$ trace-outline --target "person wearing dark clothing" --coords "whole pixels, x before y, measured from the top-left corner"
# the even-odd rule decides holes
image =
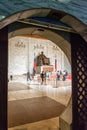
[[[30,73],[28,70],[27,75],[27,81],[31,80]]]
[[[41,74],[40,77],[41,75],[41,81],[42,79],[41,84],[43,84],[44,80],[44,72],[43,70]]]
[[[60,80],[60,71],[57,71],[57,80]]]
[[[36,75],[36,71],[33,67],[33,75],[35,76]]]
[[[10,80],[14,79],[13,78],[12,74],[11,76],[10,74]]]
[[[47,72],[44,73],[44,79],[46,85],[47,83]]]

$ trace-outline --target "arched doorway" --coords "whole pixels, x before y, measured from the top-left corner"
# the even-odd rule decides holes
[[[86,54],[87,55],[86,49],[87,47],[86,43],[87,37],[86,39],[86,34],[83,33],[86,33],[86,26],[79,21],[77,20],[73,17],[67,14],[63,13],[62,12],[62,17],[61,21],[68,24],[69,25],[73,28],[75,29],[78,34],[74,34],[72,31],[72,34],[70,36],[71,47],[72,57],[71,55],[72,67],[72,75],[73,73],[72,85],[73,91],[72,95],[73,103],[72,101],[73,109],[73,129],[79,130],[80,129],[86,130],[87,126],[87,122],[86,109],[87,109],[86,104],[86,92],[87,94],[86,86],[87,82],[86,81],[86,76],[87,69],[86,64],[87,58]],[[7,129],[7,70],[8,66],[7,62],[8,56],[7,57],[8,49],[8,44],[7,46],[8,40],[8,29],[7,25],[10,23],[15,21],[19,19],[20,12],[16,15],[17,17],[14,16],[14,15],[11,17],[5,20],[2,24],[0,32],[0,42],[1,48],[0,46],[1,60],[0,58],[1,66],[1,79],[0,86],[4,86],[1,89],[1,99],[0,103],[2,104],[0,114],[1,112],[1,118],[0,123],[1,121],[0,127],[5,130]],[[20,19],[36,15],[40,14],[41,12],[45,11],[45,14],[49,15],[47,14],[50,12],[49,8],[48,10],[40,9],[41,10],[33,10],[30,12],[29,13],[25,11],[21,16]],[[12,18],[12,17],[15,18],[10,21],[10,18]],[[6,119],[5,121],[3,120]],[[46,12],[48,11],[48,13]],[[60,14],[59,12],[58,14]],[[70,22],[69,20],[70,18]],[[80,26],[81,24],[81,28]],[[81,37],[82,35],[82,39]],[[28,13],[28,16],[27,15]],[[74,24],[75,23],[77,24]],[[80,44],[77,44],[78,43]]]
[[[11,100],[9,100],[9,99],[12,99],[10,98],[10,95],[12,95],[11,92],[13,93],[13,91],[9,91],[9,90],[11,90],[11,86],[10,85],[12,83],[14,82],[13,88],[15,89],[15,88],[17,88],[18,85],[15,85],[15,81],[18,82],[18,79],[15,80],[15,74],[14,73],[15,72],[15,65],[16,65],[16,63],[18,64],[18,62],[17,61],[14,63],[15,57],[16,57],[15,52],[17,52],[18,49],[17,49],[17,47],[15,47],[15,46],[18,42],[19,41],[19,43],[23,42],[23,45],[25,45],[25,48],[23,48],[23,51],[21,51],[21,47],[20,47],[20,53],[21,53],[21,56],[17,54],[17,57],[20,57],[19,64],[20,65],[20,63],[21,63],[21,65],[18,71],[17,71],[18,72],[20,71],[21,72],[21,70],[23,70],[22,64],[23,65],[25,62],[26,61],[26,58],[23,58],[23,60],[22,63],[21,62],[22,53],[24,53],[26,49],[25,49],[27,47],[28,39],[29,39],[29,43],[31,44],[29,46],[30,49],[29,50],[33,50],[29,52],[31,53],[29,57],[32,58],[32,60],[29,60],[30,62],[33,62],[33,56],[34,56],[34,52],[35,52],[35,55],[38,55],[38,52],[40,49],[35,48],[36,45],[38,44],[39,47],[39,43],[40,43],[40,45],[42,45],[42,47],[44,47],[43,51],[45,55],[48,56],[50,58],[50,64],[53,65],[51,62],[52,59],[54,63],[55,59],[52,58],[55,56],[56,53],[56,56],[58,56],[58,58],[60,57],[61,58],[59,54],[60,52],[58,48],[58,53],[57,53],[57,50],[55,50],[55,52],[53,51],[54,48],[52,47],[57,46],[54,43],[50,41],[48,48],[49,47],[49,49],[47,49],[45,48],[46,46],[44,44],[46,44],[47,43],[46,40],[49,41],[49,40],[46,39],[41,37],[41,39],[40,39],[40,36],[37,36],[37,38],[33,36],[30,37],[30,38],[28,36],[25,35],[25,37],[23,36],[20,37],[20,36],[17,36],[12,38],[9,40],[12,40],[12,42],[9,42],[12,43],[12,44],[9,45],[12,45],[10,46],[10,50],[11,50],[11,52],[14,52],[13,54],[12,53],[9,53],[10,54],[10,59],[11,59],[11,56],[14,54],[14,56],[15,56],[13,59],[13,61],[10,60],[10,62],[9,62],[10,64],[14,63],[14,68],[13,69],[14,69],[14,72],[13,72],[13,81],[8,83],[9,85],[8,85],[8,99],[10,102]],[[68,90],[71,90],[71,86],[69,86],[69,84],[66,86],[66,83],[70,83],[70,80],[63,81],[60,79],[60,81],[56,83],[59,83],[56,85],[55,79],[54,80],[52,79],[52,80],[47,80],[47,82],[46,81],[47,85],[41,85],[41,82],[39,81],[38,83],[37,80],[33,82],[33,80],[31,82],[29,82],[30,83],[30,87],[28,89],[26,89],[27,90],[27,93],[25,97],[25,100],[27,96],[27,100],[29,98],[29,95],[31,95],[31,94],[28,94],[29,93],[29,91],[33,91],[33,89],[35,89],[36,88],[36,91],[37,89],[41,90],[42,95],[44,96],[45,93],[45,90],[48,90],[48,91],[46,91],[46,94],[48,97],[50,96],[51,99],[53,98],[56,96],[56,99],[58,102],[63,101],[64,103],[65,104],[64,100],[62,100],[63,97],[65,99],[64,97],[66,97],[66,95],[67,95],[67,100],[66,100],[68,104],[68,101],[70,100],[70,97],[71,97],[71,91]],[[13,109],[13,112],[12,109],[10,109],[11,107],[10,107],[11,105],[8,105],[9,106],[9,109],[8,109],[10,112],[11,113],[12,110],[12,114],[9,114],[8,117],[9,120],[7,121],[12,122],[12,120],[17,122],[17,119],[15,120],[15,118],[14,118],[14,114],[13,114],[14,113],[14,110],[15,110],[15,113],[16,113],[17,108],[19,108],[19,107],[16,107],[16,109]],[[50,111],[52,109],[52,111],[61,110],[61,109],[59,109],[59,107],[57,109],[52,109],[52,106],[51,106],[51,109],[49,108],[49,112],[47,112],[48,109],[46,110],[47,115],[49,115]],[[41,109],[38,107],[41,110],[40,112],[37,112],[38,113],[38,116],[35,116],[38,119],[39,116],[41,111],[43,111],[44,110],[45,111],[45,108],[43,107],[43,109]],[[10,121],[10,119],[9,119],[9,115],[12,115],[13,114],[13,116],[10,117],[13,117],[13,118],[11,118],[11,121]],[[25,124],[25,127],[27,130],[28,128],[26,128],[26,125],[25,122],[23,122],[22,118],[20,118],[22,120],[23,124]],[[12,51],[12,47],[11,46],[13,46],[14,48],[16,48],[17,50],[14,49],[14,51]],[[58,62],[58,68],[59,68],[60,61],[57,59]],[[58,94],[58,96],[57,96],[57,93],[58,91],[61,91],[61,94]],[[34,95],[36,96],[36,94],[33,93],[32,95],[32,99],[34,97]],[[28,113],[30,113],[29,109],[27,109],[27,105],[25,105],[26,106],[25,108],[28,110]],[[31,67],[29,67],[30,69],[29,69],[31,74],[32,74],[31,70],[32,70]],[[18,96],[17,96],[17,93],[16,96],[15,96],[16,100],[18,100],[18,98],[17,98]],[[25,109],[23,109],[23,107],[20,108],[25,112]],[[21,126],[21,123],[19,127],[21,127],[20,129],[22,129],[23,126]],[[22,99],[23,97],[22,95],[24,95],[23,92],[21,96],[22,98],[19,98]],[[16,116],[16,114],[15,114],[15,117],[21,117],[21,116]],[[46,51],[48,50],[48,53],[45,52],[45,49],[46,49]],[[50,95],[48,95],[49,91],[51,92]],[[20,83],[23,83],[23,81],[25,81],[24,79],[23,81],[20,82]],[[17,40],[17,38],[21,38],[21,39]],[[21,112],[21,109],[20,112],[18,112],[18,115],[19,115],[20,112]],[[37,127],[41,127],[37,124]],[[26,39],[26,41],[24,41],[23,39]],[[58,115],[56,119],[58,120]],[[52,127],[52,126],[48,125],[49,127]],[[12,129],[10,128],[11,126],[9,126],[9,129]],[[53,75],[55,72],[52,72]],[[49,106],[51,105],[48,102]],[[68,73],[69,73],[69,69],[68,69]],[[53,87],[53,83],[55,83]],[[65,90],[63,94],[63,90]],[[41,113],[41,117],[43,117]],[[45,122],[49,122],[45,120]],[[21,89],[18,92],[20,91],[21,93],[22,91],[20,91]],[[34,48],[35,48],[35,51],[34,51]],[[17,66],[16,66],[16,69],[17,69]],[[67,68],[65,67],[67,71]],[[26,81],[26,84],[27,84],[27,81]],[[69,98],[68,98],[68,95],[69,95]],[[33,104],[36,104],[37,102]],[[54,127],[57,127],[57,126],[54,126]],[[17,129],[17,128],[14,128],[14,129]],[[34,47],[33,44],[35,45]],[[51,51],[51,49],[53,50]],[[31,56],[31,54],[33,55]],[[62,63],[64,63],[64,61]],[[22,69],[20,70],[20,68]],[[61,84],[62,82],[63,84]],[[63,84],[65,84],[64,86]],[[44,91],[42,92],[42,90]],[[68,94],[66,94],[67,92]],[[19,105],[20,107],[21,105]],[[43,126],[43,124],[41,126]],[[34,38],[35,38],[35,41]],[[53,43],[53,44],[50,43]],[[61,84],[61,87],[60,84]],[[44,115],[45,118],[45,115]],[[26,118],[26,115],[25,118]],[[49,124],[49,123],[46,123]],[[45,41],[43,42],[43,41]],[[47,54],[49,54],[47,55]],[[50,57],[50,56],[52,56]],[[68,66],[68,64],[67,65]],[[33,67],[33,65],[32,66]],[[25,72],[26,73],[26,71]],[[26,78],[26,76],[25,77]],[[50,85],[50,84],[52,84]],[[33,89],[32,88],[33,87]],[[48,87],[50,87],[48,88]],[[29,89],[30,88],[30,90]],[[14,92],[15,93],[15,91]],[[57,122],[55,121],[55,122]],[[27,38],[27,39],[26,38]],[[39,39],[38,38],[39,38]],[[38,40],[37,39],[38,39]],[[45,40],[44,39],[45,39]],[[40,42],[41,42],[41,43]],[[50,44],[51,44],[51,45]],[[53,45],[53,46],[52,45]],[[19,47],[18,47],[19,48]],[[27,52],[27,51],[26,51]],[[51,53],[52,52],[52,53]],[[12,55],[11,55],[12,54]],[[62,55],[63,56],[63,55]],[[10,67],[11,68],[11,67]],[[64,69],[63,69],[64,70]],[[70,70],[71,70],[71,69]],[[11,71],[12,72],[12,71]],[[22,75],[21,75],[22,76]],[[10,80],[11,81],[11,80]],[[20,81],[20,80],[19,80]],[[22,87],[22,86],[21,86]],[[31,89],[32,89],[32,90]],[[65,95],[65,96],[64,96]],[[11,96],[12,97],[12,96]],[[59,97],[59,98],[58,98]],[[28,104],[29,104],[29,103]],[[66,106],[67,106],[67,105]],[[11,111],[10,110],[11,110]],[[34,113],[34,112],[33,112]],[[52,113],[53,113],[53,112]],[[23,115],[23,114],[22,115]],[[27,114],[28,115],[28,114]],[[30,118],[30,117],[29,117]],[[32,119],[32,118],[31,119]],[[49,120],[50,120],[50,119]],[[37,122],[38,123],[38,122]],[[19,124],[18,125],[19,125]],[[30,125],[30,124],[29,124]],[[57,124],[58,125],[58,124]],[[14,127],[14,126],[13,126]],[[31,128],[32,129],[32,128]],[[39,128],[38,129],[39,129]]]

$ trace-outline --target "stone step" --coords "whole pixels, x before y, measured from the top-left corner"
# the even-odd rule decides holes
[[[37,128],[39,127],[33,128],[15,128],[11,130],[59,130],[59,129],[55,127],[51,128],[53,127],[50,128],[49,126],[49,128],[45,126],[41,127]]]

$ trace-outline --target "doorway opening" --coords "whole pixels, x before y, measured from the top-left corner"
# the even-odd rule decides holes
[[[22,129],[22,127],[26,128],[27,130],[30,126],[32,130],[37,124],[38,126],[37,130],[41,127],[42,128],[44,128],[44,124],[46,128],[52,128],[50,127],[58,128],[59,126],[59,116],[65,109],[66,108],[71,96],[71,77],[70,79],[71,73],[71,69],[70,64],[67,58],[61,49],[51,41],[45,38],[38,36],[29,36],[23,35],[25,36],[17,36],[10,39],[9,40],[9,67],[8,72],[9,76],[8,91],[8,122],[9,130],[13,128],[18,128]],[[33,73],[34,61],[36,57],[36,62],[39,54],[43,51],[46,57],[49,57],[50,61],[50,65],[38,66],[36,64],[36,73],[34,76]],[[42,67],[45,67],[45,71],[47,68],[46,74],[49,74],[44,81],[42,85],[40,76],[41,70],[40,71],[37,69]],[[41,111],[40,113],[38,109],[36,113],[38,114],[38,115],[34,114],[34,118],[32,114],[30,115],[30,113],[34,113],[36,110],[33,109],[37,107],[40,108],[41,107]],[[27,71],[28,69],[31,75],[31,81],[27,81]],[[66,69],[68,73],[65,80],[63,80],[63,71]],[[58,79],[56,78],[58,70],[60,71],[61,70],[60,78]],[[50,123],[54,121],[58,122],[56,123],[58,124],[50,126]],[[41,105],[42,100],[44,101],[45,99],[45,105],[43,102],[43,107],[39,105],[40,102]],[[10,79],[10,75],[13,75],[13,79]],[[26,112],[28,116],[25,117],[26,119],[24,120],[24,116],[26,115]],[[18,108],[22,113],[21,115],[18,110]],[[14,113],[14,106],[15,108],[15,116]],[[36,122],[36,124],[34,127],[34,122]],[[38,106],[37,106],[37,102],[39,102]],[[31,119],[30,121],[30,116],[31,116],[32,121]],[[48,120],[49,122],[47,126],[47,124]],[[33,110],[31,112],[30,108],[31,109]],[[26,110],[25,108],[24,106],[26,106]],[[26,124],[27,122],[28,126]],[[51,69],[53,70],[48,70]],[[27,105],[26,103],[27,100]],[[32,125],[30,124],[33,123]],[[38,118],[39,115],[39,119]]]

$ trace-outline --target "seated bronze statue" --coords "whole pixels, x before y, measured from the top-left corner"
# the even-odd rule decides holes
[[[42,51],[41,53],[37,58],[37,66],[46,65],[50,65],[50,59],[46,57],[43,53]]]

